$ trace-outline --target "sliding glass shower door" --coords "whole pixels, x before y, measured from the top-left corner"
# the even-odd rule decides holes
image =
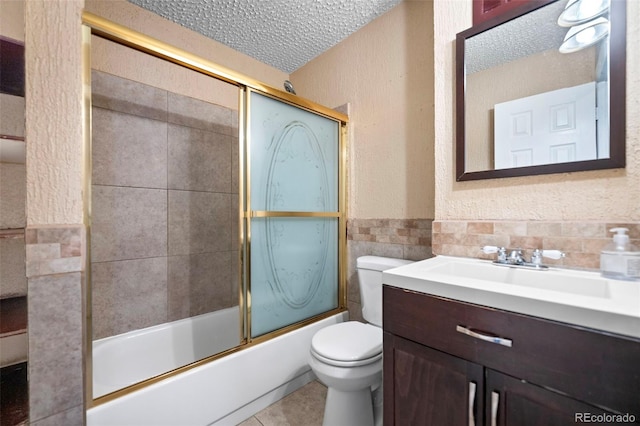
[[[340,239],[339,234],[341,216],[340,205],[340,122],[250,90],[248,94],[247,157],[247,182],[249,189],[245,203],[248,233],[250,237],[249,256],[249,275],[250,337],[254,338],[334,309],[339,306]]]

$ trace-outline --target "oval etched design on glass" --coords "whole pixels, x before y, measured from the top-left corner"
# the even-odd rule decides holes
[[[268,258],[268,264],[273,279],[269,280],[273,291],[282,297],[282,301],[292,308],[297,309],[302,308],[312,301],[321,284],[329,252],[329,241],[330,223],[326,220],[319,220],[315,218],[291,218],[286,220],[286,227],[282,222],[282,218],[266,218],[265,253]],[[265,200],[264,204],[269,211],[281,211],[285,206],[284,199],[295,199],[312,211],[326,211],[330,203],[328,187],[329,181],[324,155],[317,137],[309,126],[299,121],[290,121],[275,133],[267,149],[271,154],[267,169]]]

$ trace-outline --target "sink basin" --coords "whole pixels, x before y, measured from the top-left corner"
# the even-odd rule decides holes
[[[462,279],[472,279],[489,281],[551,291],[569,293],[586,296],[606,298],[611,296],[608,290],[608,280],[600,277],[591,277],[579,276],[556,269],[539,270],[505,266],[484,262],[463,262],[455,260],[432,268],[431,273],[445,275]]]
[[[424,293],[534,316],[636,337],[640,337],[640,282],[622,281],[603,278],[599,273],[555,268],[540,270],[497,265],[490,261],[446,256],[436,257],[382,272],[384,284]]]

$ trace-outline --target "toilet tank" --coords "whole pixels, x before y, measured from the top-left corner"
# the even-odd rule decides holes
[[[374,256],[363,256],[358,258],[356,263],[359,283],[362,311],[363,318],[368,322],[382,328],[382,271],[411,263],[412,261],[402,259]]]

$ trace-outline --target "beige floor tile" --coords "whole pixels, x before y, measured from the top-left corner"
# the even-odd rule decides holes
[[[262,426],[262,424],[257,420],[255,416],[254,416],[239,424],[238,426]]]
[[[319,426],[322,424],[327,388],[318,381],[313,381],[279,401],[275,403],[258,413],[253,417],[240,424],[242,426]]]

